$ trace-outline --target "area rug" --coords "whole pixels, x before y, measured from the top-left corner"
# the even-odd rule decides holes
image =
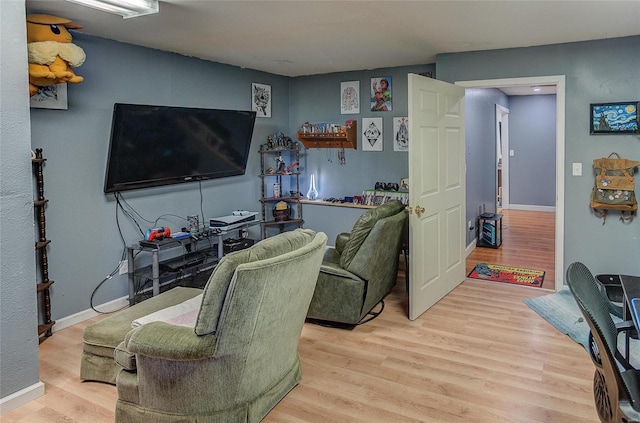
[[[478,263],[473,270],[469,273],[468,278],[489,281],[499,282],[536,287],[541,287],[544,281],[545,271],[535,270],[506,266],[483,263]]]
[[[560,332],[569,336],[572,340],[581,345],[588,351],[588,340],[590,329],[569,289],[564,289],[555,293],[534,298],[524,299],[523,302],[539,315],[546,320]],[[640,364],[640,341],[636,339],[630,339],[630,355],[631,363],[636,365]],[[623,349],[624,336],[619,336],[619,349]],[[612,315],[612,318],[616,323],[622,320],[616,316]]]

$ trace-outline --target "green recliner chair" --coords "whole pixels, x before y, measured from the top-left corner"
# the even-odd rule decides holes
[[[340,326],[353,325],[366,322],[376,317],[384,306],[383,299],[396,284],[399,256],[402,249],[402,243],[405,229],[408,222],[408,215],[404,210],[404,206],[400,201],[392,200],[366,212],[358,219],[350,233],[339,234],[334,247],[326,250],[313,297],[307,316],[312,321],[319,321],[323,323],[336,323]],[[375,313],[372,309],[381,302],[381,309]]]
[[[312,297],[327,239],[326,234],[305,229],[298,229],[263,240],[248,249],[228,254],[222,258],[205,287],[195,327],[178,326],[162,321],[148,323],[130,331],[115,351],[115,359],[123,369],[117,375],[118,400],[116,406],[116,422],[154,423],[197,422],[258,422],[301,380],[301,369],[297,348],[309,303]]]

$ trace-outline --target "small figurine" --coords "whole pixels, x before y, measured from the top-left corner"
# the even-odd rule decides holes
[[[270,166],[267,170],[267,174],[273,175],[274,174],[274,170],[273,167]]]
[[[276,171],[279,173],[284,173],[285,165],[284,161],[281,155],[279,155],[279,156],[275,158],[277,165],[278,170]]]
[[[296,171],[296,169],[298,166],[298,162],[294,162],[294,163],[287,167],[286,172],[287,170],[287,174],[291,173],[292,171]]]

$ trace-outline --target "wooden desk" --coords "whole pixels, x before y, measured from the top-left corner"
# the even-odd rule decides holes
[[[640,277],[636,276],[620,275],[621,283],[624,295],[623,320],[633,320],[637,330],[640,326],[640,322],[637,322],[635,317],[631,311],[631,299],[636,298],[640,298]]]
[[[640,326],[640,322],[637,321],[635,314],[631,312],[631,300],[634,298],[640,298],[640,277],[636,276],[620,275],[621,285],[624,293],[623,316],[623,320],[633,320],[634,328],[635,326],[636,332]],[[629,341],[630,331],[625,331],[625,357],[629,358]]]

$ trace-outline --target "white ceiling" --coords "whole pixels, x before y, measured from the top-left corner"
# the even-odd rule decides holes
[[[280,1],[273,0],[251,1],[160,0],[160,13],[126,20],[121,17],[61,0],[26,0],[26,6],[29,13],[46,13],[64,17],[84,26],[81,31],[87,34],[280,75],[295,76],[433,63],[438,53],[460,52],[534,46],[606,38],[640,35],[640,0],[582,1],[475,0],[471,1],[346,1],[314,0]]]

